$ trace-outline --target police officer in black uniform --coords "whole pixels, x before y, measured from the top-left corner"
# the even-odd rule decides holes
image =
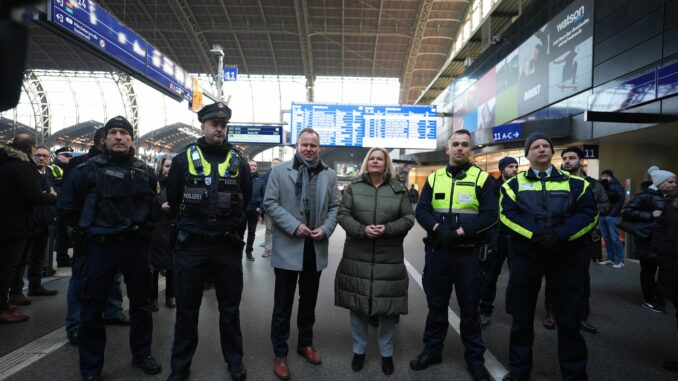
[[[79,338],[80,370],[83,380],[98,380],[102,371],[106,336],[102,315],[110,286],[117,271],[121,268],[127,287],[127,294],[130,301],[130,344],[133,358],[131,363],[149,375],[160,374],[161,368],[151,354],[152,330],[152,316],[148,304],[148,286],[151,273],[148,256],[150,234],[153,219],[157,214],[157,179],[153,170],[143,162],[135,157],[132,145],[133,127],[124,117],[118,116],[105,123],[105,142],[103,153],[76,167],[64,183],[57,205],[57,212],[72,233],[71,238],[75,241],[84,240],[85,254],[84,275],[84,286],[79,296],[81,303]]]
[[[510,337],[509,372],[502,380],[507,381],[526,381],[530,379],[533,359],[534,323],[535,309],[543,277],[551,286],[551,294],[558,331],[558,353],[562,379],[567,381],[587,380],[587,350],[585,341],[580,332],[581,306],[586,300],[585,286],[588,268],[581,265],[583,256],[584,263],[590,259],[591,231],[595,228],[597,211],[594,197],[589,184],[584,178],[574,176],[553,166],[552,161],[554,151],[552,139],[546,134],[535,132],[526,138],[525,155],[531,166],[502,185],[500,200],[500,218],[503,226],[508,228],[510,253],[509,260],[510,273],[506,294],[507,311],[513,318]]]
[[[489,381],[490,377],[484,366],[485,345],[482,340],[478,306],[480,297],[481,262],[485,259],[488,247],[488,232],[498,221],[498,203],[493,181],[490,175],[469,161],[472,147],[471,134],[466,130],[458,130],[453,133],[448,142],[449,164],[430,175],[423,187],[416,210],[416,219],[429,235],[425,240],[425,265],[422,281],[428,304],[428,312],[423,340],[425,349],[410,364],[411,369],[419,371],[442,361],[441,355],[448,328],[448,305],[454,286],[460,309],[460,336],[465,349],[464,355],[469,373],[474,381]]]
[[[198,343],[198,319],[205,281],[208,276],[213,275],[220,315],[219,324],[222,351],[233,380],[246,380],[246,371],[243,363],[242,337],[239,318],[239,306],[243,287],[242,254],[244,245],[242,234],[246,222],[244,208],[250,200],[252,191],[252,181],[248,163],[232,145],[226,142],[227,124],[231,116],[231,109],[221,101],[204,107],[198,114],[203,136],[174,158],[167,182],[167,193],[169,206],[178,213],[175,253],[175,294],[177,307],[174,339],[171,363],[172,372],[167,381],[182,380],[188,377],[192,359]]]

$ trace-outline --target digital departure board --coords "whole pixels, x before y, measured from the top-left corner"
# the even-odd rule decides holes
[[[105,57],[113,61],[116,65],[129,70],[130,74],[168,94],[178,100],[183,99],[191,101],[192,97],[190,78],[184,70],[130,29],[91,0],[51,0],[48,17],[50,23],[57,26],[68,35],[75,38]]]
[[[282,144],[283,129],[282,125],[269,125],[229,124],[228,127],[227,142],[235,144],[273,144],[278,145]]]
[[[312,128],[319,133],[321,146],[368,147],[407,148],[435,149],[438,123],[438,119],[436,106],[396,105],[392,106],[378,105],[348,105],[305,103],[293,103],[291,110],[291,143],[295,145],[297,136],[303,128]]]

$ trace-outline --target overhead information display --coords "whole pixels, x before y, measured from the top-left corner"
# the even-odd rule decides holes
[[[227,142],[235,144],[273,144],[278,145],[282,144],[283,129],[282,125],[253,125],[229,124],[228,127]]]
[[[191,101],[190,79],[183,69],[170,60],[162,53],[91,0],[51,0],[48,17],[49,21],[77,39],[111,60],[119,66],[129,69],[131,74],[167,93],[176,99],[184,99]]]
[[[296,137],[303,128],[312,128],[319,133],[321,146],[368,147],[409,148],[435,149],[438,123],[438,119],[436,106],[396,105],[392,106],[374,105],[347,105],[304,103],[293,103],[291,110],[291,143],[296,145]]]

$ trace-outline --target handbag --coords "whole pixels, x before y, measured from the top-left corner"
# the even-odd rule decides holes
[[[620,229],[627,233],[635,235],[642,238],[647,238],[650,236],[655,225],[655,221],[630,221],[622,217],[621,221],[615,225]]]

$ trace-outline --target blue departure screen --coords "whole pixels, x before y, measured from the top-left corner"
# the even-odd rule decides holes
[[[235,144],[282,144],[283,129],[282,125],[254,125],[228,124],[228,142]]]
[[[438,123],[437,111],[435,106],[396,105],[392,106],[374,105],[346,105],[303,103],[293,103],[291,114],[291,143],[296,145],[296,137],[303,128],[312,128],[319,133],[322,146],[368,147],[409,148],[435,149]]]
[[[190,79],[183,70],[146,41],[91,0],[52,0],[50,10],[50,21],[122,66],[127,68],[142,80],[150,80],[162,89],[176,97],[191,100]]]

